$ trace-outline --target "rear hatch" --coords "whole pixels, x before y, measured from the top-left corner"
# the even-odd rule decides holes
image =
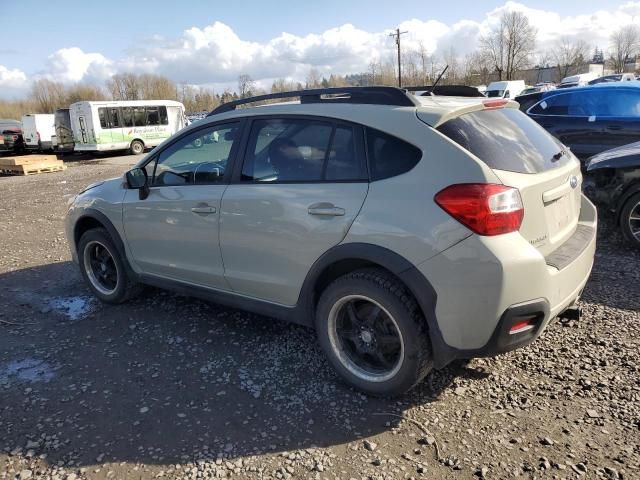
[[[483,109],[461,115],[438,125],[437,130],[467,150],[491,168],[502,183],[519,190],[524,206],[524,217],[519,232],[533,246],[546,256],[565,242],[576,230],[580,213],[582,180],[579,162],[570,151],[535,122],[514,107]]]

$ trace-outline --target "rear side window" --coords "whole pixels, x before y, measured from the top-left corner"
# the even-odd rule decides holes
[[[538,173],[564,165],[571,160],[569,155],[557,155],[563,150],[562,145],[534,121],[518,110],[511,108],[494,109],[468,113],[444,123],[437,130],[476,156],[491,168],[521,173]]]
[[[374,181],[388,178],[408,172],[419,162],[422,156],[422,151],[418,148],[404,141],[375,129],[367,129],[367,152],[369,161],[371,180]]]
[[[535,105],[530,111],[531,114],[542,115],[569,115],[569,111],[570,105],[575,104],[576,102],[572,93],[566,93],[553,96],[547,98]]]

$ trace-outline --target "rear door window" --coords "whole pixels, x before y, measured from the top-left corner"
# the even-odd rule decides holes
[[[354,128],[350,126],[336,125],[329,121],[292,118],[272,119],[260,119],[253,122],[243,165],[241,179],[245,182],[295,183],[306,182],[332,182],[362,181],[367,179],[365,160],[356,147]]]
[[[570,155],[560,154],[564,149],[560,143],[534,121],[518,110],[511,108],[484,110],[465,114],[444,123],[436,129],[462,147],[472,153],[491,168],[521,173],[538,173],[559,167],[570,161]]]
[[[539,102],[538,104],[532,107],[529,113],[537,115],[562,115],[564,116],[569,115],[569,107],[572,103],[576,103],[572,93],[566,93],[548,97]]]

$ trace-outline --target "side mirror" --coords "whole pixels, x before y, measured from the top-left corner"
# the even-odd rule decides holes
[[[141,200],[146,199],[149,193],[148,178],[146,172],[143,168],[135,168],[126,172],[126,178],[127,184],[129,189],[135,189],[139,190],[139,197]]]

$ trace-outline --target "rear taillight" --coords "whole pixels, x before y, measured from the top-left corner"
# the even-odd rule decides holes
[[[488,236],[498,235],[516,231],[520,228],[524,214],[524,208],[520,194],[517,189],[503,185],[495,184],[456,184],[448,187],[436,194],[435,199],[437,204],[458,221],[477,234]]]

